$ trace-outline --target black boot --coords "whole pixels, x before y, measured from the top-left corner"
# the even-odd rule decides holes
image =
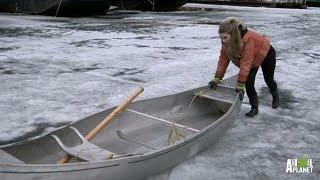
[[[258,114],[258,109],[252,109],[244,115],[246,115],[246,117],[253,117]]]
[[[272,108],[274,108],[274,109],[278,107],[279,107],[279,94],[277,90],[275,93],[272,93],[273,100],[272,101]]]
[[[257,95],[253,95],[255,96],[249,97],[249,99],[251,106],[251,110],[245,114],[247,118],[248,117],[253,117],[258,114],[258,99]]]

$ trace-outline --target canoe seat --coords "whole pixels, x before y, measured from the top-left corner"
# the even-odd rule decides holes
[[[113,153],[107,150],[101,148],[87,141],[79,131],[79,130],[74,127],[70,126],[69,128],[73,130],[80,138],[82,140],[82,144],[77,145],[73,147],[68,147],[64,145],[59,137],[55,135],[51,135],[57,142],[64,151],[77,159],[79,159],[91,162],[93,161],[97,161],[109,159],[112,159],[115,153]]]
[[[216,90],[212,90],[210,89],[198,92],[194,92],[194,95],[205,98],[218,101],[223,102],[230,104],[233,104],[235,101],[235,95],[232,94],[225,90],[226,88],[225,86],[219,85]]]

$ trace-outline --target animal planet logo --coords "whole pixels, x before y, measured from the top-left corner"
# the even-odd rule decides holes
[[[300,158],[298,159],[287,159],[286,172],[287,173],[312,173],[313,166],[312,163],[312,159],[304,158]]]

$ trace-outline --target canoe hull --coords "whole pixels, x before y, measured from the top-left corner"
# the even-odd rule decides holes
[[[58,16],[81,16],[85,15],[104,14],[106,13],[110,6],[110,0],[64,0],[60,2],[60,0],[35,0],[31,1],[21,0],[12,1],[4,0],[0,3],[2,7],[2,11],[15,13],[36,14],[52,15],[56,15],[58,7],[59,7]]]
[[[50,166],[45,167],[43,166],[17,166],[13,168],[5,167],[0,167],[0,176],[1,180],[30,180],[34,179],[59,180],[63,179],[68,180],[86,180],[91,178],[96,180],[115,179],[139,179],[163,172],[167,169],[176,165],[192,157],[199,152],[202,151],[217,141],[219,137],[221,137],[228,127],[231,126],[238,113],[237,111],[233,111],[232,113],[224,117],[221,122],[214,127],[212,127],[203,132],[198,136],[183,143],[176,147],[175,146],[157,153],[138,158],[119,160],[112,163],[107,162],[95,163],[95,165],[89,163],[85,163],[80,166],[68,166],[64,167]],[[234,107],[235,109],[239,109],[240,103],[239,101]]]
[[[154,2],[154,6],[150,3],[149,2],[145,3],[139,7],[140,10],[144,10],[148,11],[152,10],[159,11],[174,11],[178,8],[182,6],[187,3],[188,0],[156,0],[152,2]]]
[[[121,0],[123,1],[117,0],[112,0],[111,3],[114,6],[116,6],[121,9],[128,10],[133,10],[152,11],[173,11],[187,3],[188,0]]]
[[[95,162],[85,162],[71,163],[63,165],[49,164],[19,164],[19,165],[4,163],[0,163],[0,180],[30,180],[35,179],[58,180],[64,179],[67,180],[84,180],[93,179],[97,180],[114,179],[141,179],[164,171],[192,157],[217,141],[233,123],[237,116],[240,109],[241,102],[237,94],[234,103],[226,105],[219,102],[214,103],[217,106],[221,106],[222,112],[226,108],[226,112],[218,119],[204,128],[196,134],[191,136],[185,140],[173,145],[163,147],[158,150],[135,156]],[[42,144],[53,140],[45,136],[40,140],[35,144],[33,141],[22,144],[15,144],[1,148],[5,151],[15,151],[15,148],[20,149],[24,149],[27,151],[34,151],[34,153],[30,152],[33,156],[42,156],[47,153],[41,151],[48,151],[53,150],[57,146],[38,148],[34,147],[42,147]],[[83,120],[75,123],[79,128],[88,126],[90,122],[101,119],[104,115],[112,110],[113,109],[98,113]],[[161,106],[169,106],[161,102],[171,103],[167,99],[178,98],[182,98],[186,95],[190,96],[194,93],[190,91],[191,92],[181,93],[176,96],[172,95],[155,99]],[[139,107],[144,104],[148,107],[154,100],[145,100],[135,102],[133,107]],[[35,160],[38,157],[28,157]],[[63,134],[64,128],[59,131]]]
[[[115,6],[122,10],[132,10],[139,9],[137,8],[145,3],[147,2],[144,2],[148,0],[111,0],[111,5],[114,6]]]

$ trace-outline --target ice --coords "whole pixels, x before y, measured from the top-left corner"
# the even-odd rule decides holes
[[[246,96],[236,121],[217,144],[187,161],[161,174],[148,179],[301,179],[318,179],[318,174],[306,174],[302,176],[285,174],[286,158],[298,158],[305,155],[312,159],[315,163],[319,162],[320,134],[319,92],[320,88],[320,44],[320,12],[320,8],[296,9],[280,9],[257,7],[242,7],[195,4],[191,6],[212,8],[212,11],[185,11],[158,13],[152,12],[139,12],[128,14],[112,14],[104,16],[83,18],[56,18],[41,16],[30,16],[14,14],[0,14],[0,138],[1,144],[22,140],[43,134],[67,123],[73,122],[117,104],[140,85],[146,89],[137,99],[142,99],[156,97],[183,91],[207,84],[214,74],[220,49],[220,40],[217,32],[219,22],[227,16],[236,16],[246,22],[250,28],[268,36],[277,53],[278,58],[275,78],[279,86],[281,101],[280,107],[276,110],[271,108],[271,98],[260,70],[257,75],[256,86],[259,97],[259,115],[251,119],[245,118],[244,114],[250,107]],[[238,73],[238,69],[230,63],[225,77]]]

